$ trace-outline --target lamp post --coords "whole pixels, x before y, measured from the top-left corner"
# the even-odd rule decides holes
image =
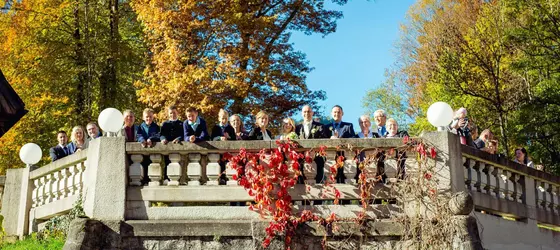
[[[98,120],[99,126],[100,126],[102,130],[107,131],[107,136],[111,136],[111,134],[115,134],[121,130],[124,122],[124,118],[122,113],[118,110],[114,108],[105,108],[99,115]]]
[[[433,103],[428,109],[427,114],[428,121],[434,126],[437,127],[438,131],[443,131],[445,130],[445,126],[449,125],[450,123],[453,119],[453,110],[450,105],[444,102],[435,102],[437,103]]]
[[[42,151],[40,147],[37,144],[33,143],[27,143],[20,148],[19,154],[21,161],[25,163],[28,167],[39,162],[42,156]]]

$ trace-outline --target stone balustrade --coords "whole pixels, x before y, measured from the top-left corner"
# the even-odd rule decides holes
[[[163,145],[159,143],[150,148],[144,148],[138,143],[125,143],[123,137],[104,137],[91,141],[88,149],[37,169],[32,168],[8,169],[2,211],[5,218],[6,234],[22,236],[37,230],[36,225],[56,215],[66,213],[82,193],[84,212],[89,218],[107,221],[123,221],[129,225],[143,225],[152,221],[163,223],[187,220],[212,221],[259,221],[259,215],[241,204],[254,200],[232,177],[236,173],[231,169],[223,167],[222,154],[237,154],[242,147],[250,152],[277,148],[276,142],[266,141],[228,141],[173,144]],[[554,235],[538,231],[534,223],[560,227],[560,178],[461,145],[455,135],[441,132],[424,134],[421,138],[437,149],[437,158],[434,175],[438,177],[438,194],[453,194],[467,190],[472,196],[476,209],[491,215],[499,215],[518,219],[510,226],[530,231],[530,235],[538,235],[550,246],[556,246]],[[397,197],[392,183],[398,178],[400,164],[391,149],[403,145],[402,139],[325,139],[321,140],[300,140],[298,150],[302,152],[326,146],[326,158],[303,164],[304,184],[298,184],[289,191],[296,205],[294,210],[311,209],[316,213],[325,217],[334,212],[339,218],[356,218],[362,209],[355,200],[360,200],[360,191],[355,179],[358,168],[356,152],[363,149],[366,154],[374,153],[376,149],[384,150],[386,158],[381,165],[366,166],[369,172],[375,173],[382,166],[388,182],[378,183],[371,191],[374,199],[389,201]],[[323,170],[326,179],[331,175],[329,167],[334,164],[338,155],[345,155],[343,173],[346,178],[344,182],[332,184],[341,194],[340,200],[351,200],[343,205],[331,205],[335,194],[323,183],[316,183],[317,173]],[[395,213],[407,213],[401,206],[376,201],[367,212],[372,218],[389,219]],[[404,163],[407,174],[413,175],[417,167],[416,152],[406,152],[408,157]],[[489,224],[492,218],[486,218],[481,222],[486,226],[508,224],[503,222]],[[151,162],[143,165],[144,159]]]
[[[521,220],[532,219],[543,224],[560,225],[560,177],[552,175],[500,157],[462,145],[461,149],[464,172],[465,188],[472,194],[478,210]]]
[[[128,167],[129,179],[127,191],[127,205],[126,218],[138,220],[153,219],[181,219],[188,215],[192,218],[210,211],[229,214],[235,210],[236,218],[249,218],[256,215],[244,211],[246,207],[230,207],[230,202],[239,202],[243,203],[254,200],[232,177],[235,171],[226,167],[222,173],[223,166],[222,155],[226,153],[234,155],[242,148],[249,152],[257,153],[262,149],[275,149],[278,145],[273,141],[243,141],[217,142],[213,141],[195,144],[188,143],[163,145],[158,143],[153,148],[144,148],[138,143],[127,143],[126,152],[130,160]],[[314,160],[310,163],[304,163],[303,170],[306,184],[298,184],[289,191],[296,204],[303,204],[301,200],[311,204],[315,201],[331,201],[336,198],[331,189],[324,184],[316,183],[316,176],[319,168],[324,168],[324,180],[330,175],[330,166],[335,163],[337,155],[343,154],[345,158],[343,170],[346,178],[345,183],[335,183],[331,185],[341,192],[341,200],[360,200],[360,194],[356,181],[358,165],[356,160],[358,151],[364,148],[363,156],[372,153],[366,148],[392,148],[402,145],[402,139],[341,139],[339,140],[297,140],[299,146],[297,150],[303,153],[312,149],[318,150],[319,146],[327,146],[326,159]],[[372,192],[376,200],[387,200],[395,198],[390,184],[379,183]],[[394,155],[388,155],[385,161],[385,170],[387,177],[393,179],[397,177],[397,161]],[[142,184],[145,165],[151,182]],[[354,205],[355,212],[348,215],[354,218],[359,210],[359,205]],[[166,162],[169,181],[164,180]],[[412,157],[407,164],[413,166],[416,158]],[[150,158],[151,164],[142,165],[142,161]],[[219,185],[220,175],[225,175],[226,179]],[[367,166],[375,173],[377,166]],[[352,150],[347,149],[348,144],[352,146]],[[209,209],[208,204],[214,205]],[[224,206],[218,209],[215,206]]]

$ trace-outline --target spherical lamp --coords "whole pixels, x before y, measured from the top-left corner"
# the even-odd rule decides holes
[[[122,127],[124,122],[124,118],[122,113],[118,110],[114,108],[108,108],[103,110],[100,114],[98,118],[98,122],[101,129],[105,131],[115,133],[119,131]]]
[[[430,106],[427,112],[427,116],[428,120],[433,126],[437,127],[439,132],[440,131],[445,130],[445,126],[449,125],[450,123],[453,119],[453,110],[450,105],[444,102],[436,102]]]
[[[24,163],[28,165],[32,165],[38,163],[41,159],[42,155],[42,151],[41,149],[37,144],[33,143],[28,143],[24,145],[20,148],[19,154],[20,158]]]

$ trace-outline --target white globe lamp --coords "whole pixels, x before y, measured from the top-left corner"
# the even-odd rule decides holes
[[[114,108],[106,108],[99,114],[98,121],[100,128],[105,131],[113,133],[117,133],[122,127],[124,122],[124,118],[122,113],[118,110]]]
[[[27,143],[20,148],[19,154],[21,161],[28,165],[32,165],[38,163],[41,159],[42,155],[42,151],[40,147],[37,144],[33,143]]]
[[[434,126],[438,128],[438,131],[442,131],[445,130],[445,126],[449,125],[453,119],[453,110],[450,105],[444,102],[436,102],[431,105],[428,109],[427,114],[428,121]]]

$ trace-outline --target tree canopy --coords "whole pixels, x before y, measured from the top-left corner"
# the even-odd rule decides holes
[[[535,164],[542,164],[552,171],[560,172],[560,135],[559,110],[560,80],[558,48],[560,40],[560,0],[517,1],[511,0],[477,1],[457,0],[420,0],[409,10],[407,23],[402,26],[401,38],[398,44],[400,60],[387,81],[397,80],[401,88],[410,89],[409,93],[404,95],[382,85],[387,91],[381,95],[376,93],[381,89],[374,89],[367,94],[365,101],[371,95],[392,97],[395,102],[384,102],[388,105],[406,99],[404,107],[392,104],[398,110],[408,110],[415,122],[411,126],[412,132],[434,129],[427,121],[425,116],[428,106],[437,101],[449,102],[455,109],[466,107],[470,118],[475,121],[479,129],[490,128],[499,139],[501,152],[513,158],[513,148],[526,147]]]
[[[22,166],[18,156],[19,147],[28,142],[38,143],[44,151],[43,159],[48,160],[47,149],[56,144],[56,134],[58,130],[70,131],[73,126],[95,121],[100,111],[108,107],[134,110],[139,114],[142,106],[154,108],[164,120],[165,106],[176,105],[181,113],[189,106],[197,107],[210,123],[214,121],[220,108],[242,115],[247,121],[261,109],[269,113],[273,123],[291,115],[305,104],[315,105],[326,98],[325,93],[308,89],[304,78],[312,69],[304,53],[294,49],[290,41],[291,32],[328,35],[336,30],[336,21],[342,17],[342,12],[327,9],[324,1],[293,0],[289,1],[253,1],[105,0],[0,0],[0,66],[8,81],[25,103],[29,113],[0,140],[0,174],[7,168]],[[331,0],[336,4],[345,4],[347,0]]]

